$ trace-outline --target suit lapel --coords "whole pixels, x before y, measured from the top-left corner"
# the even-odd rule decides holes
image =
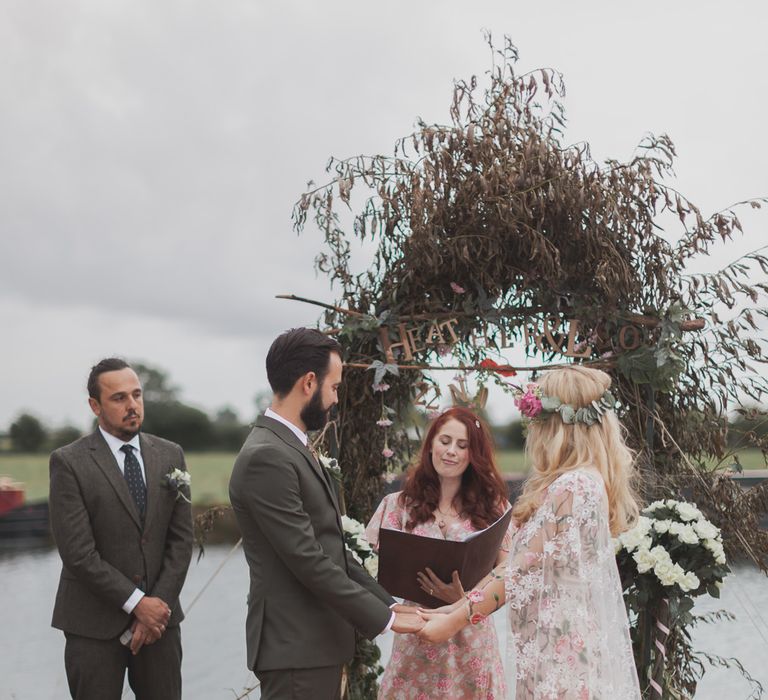
[[[140,513],[130,494],[127,483],[119,468],[114,456],[106,442],[98,431],[91,435],[90,446],[91,455],[97,465],[105,476],[120,500],[138,527],[142,529]]]
[[[261,415],[257,418],[256,425],[268,429],[279,437],[289,446],[299,451],[304,457],[317,477],[322,483],[337,513],[340,514],[340,510],[336,495],[328,477],[323,468],[314,457],[309,450],[289,428],[280,422],[266,416]]]
[[[160,501],[162,483],[164,471],[164,466],[161,462],[159,453],[157,448],[150,438],[143,434],[140,436],[141,454],[144,465],[147,488],[147,503],[145,517],[144,529],[148,530],[152,519],[155,514]]]

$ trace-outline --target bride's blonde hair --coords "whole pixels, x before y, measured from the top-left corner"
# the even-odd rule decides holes
[[[605,413],[600,421],[590,426],[583,423],[565,424],[558,413],[542,415],[530,422],[526,443],[526,452],[532,470],[514,507],[513,517],[521,524],[527,521],[541,504],[547,487],[560,475],[581,467],[593,467],[600,473],[604,481],[608,498],[610,531],[614,536],[632,526],[637,519],[639,511],[633,485],[635,479],[634,454],[623,441],[623,428],[614,412],[610,410]],[[556,397],[577,409],[599,399],[612,383],[609,375],[599,370],[574,365],[566,368],[551,370],[543,375],[539,385],[546,396]]]

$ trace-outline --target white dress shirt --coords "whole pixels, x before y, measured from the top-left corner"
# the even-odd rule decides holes
[[[278,414],[270,408],[266,408],[264,415],[283,424],[293,432],[304,446],[308,446],[308,438],[307,434],[288,420]],[[388,632],[394,623],[397,615],[393,612],[389,622],[382,632],[381,634]]]
[[[116,460],[118,467],[124,476],[125,453],[120,449],[127,444],[134,448],[134,453],[140,466],[142,477],[146,485],[146,475],[143,460],[141,454],[139,435],[135,435],[130,441],[126,442],[115,436],[107,432],[99,425],[99,431],[100,431]],[[137,587],[122,607],[125,612],[130,614],[145,594]]]

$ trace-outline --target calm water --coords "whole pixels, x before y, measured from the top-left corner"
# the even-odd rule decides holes
[[[63,634],[49,626],[60,565],[56,551],[47,550],[23,554],[3,555],[0,562],[0,700],[59,700],[68,696],[63,664]],[[229,547],[210,546],[200,564],[192,563],[182,599],[188,617],[182,626],[184,693],[185,700],[230,700],[255,680],[245,666],[244,621],[248,575],[242,552],[238,551],[229,559],[200,599],[190,609],[189,604],[228,555]],[[720,601],[705,599],[697,606],[697,613],[725,608],[737,616],[737,621],[702,626],[693,636],[697,648],[741,660],[750,672],[768,689],[768,580],[755,571],[744,569],[729,578]],[[749,686],[736,672],[710,668],[701,684],[697,699],[718,700],[724,697],[733,700],[749,697]],[[500,643],[505,644],[504,615],[496,614]],[[382,648],[386,658],[391,646],[391,634],[382,638]],[[249,696],[256,700],[258,691]],[[129,691],[124,697],[134,697]]]

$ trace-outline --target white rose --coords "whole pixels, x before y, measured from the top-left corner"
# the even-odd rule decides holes
[[[653,569],[657,561],[655,556],[647,549],[640,549],[632,556],[637,565],[637,571],[641,574],[645,573]]]
[[[678,504],[679,502],[675,500],[671,499],[667,499],[665,502],[665,506],[669,508],[675,508]]]
[[[621,534],[619,538],[622,544],[627,551],[628,552],[632,552],[638,547],[647,539],[644,532],[636,527]]]
[[[343,530],[351,534],[360,534],[364,533],[364,526],[356,520],[345,515],[341,515]]]
[[[635,527],[644,533],[648,533],[652,528],[653,520],[645,516],[640,516],[637,523]]]
[[[698,508],[692,504],[683,502],[678,504],[676,509],[681,519],[687,522],[693,520],[700,519],[702,515]]]
[[[677,534],[678,539],[682,542],[688,544],[694,545],[699,543],[699,539],[695,531],[692,526],[688,525],[683,526]]]
[[[668,532],[673,521],[667,520],[657,520],[653,522],[653,527],[656,532],[660,534],[664,534]]]
[[[699,520],[693,524],[693,527],[699,537],[703,539],[716,539],[720,533],[720,530],[710,522],[706,520]]]
[[[657,500],[648,505],[644,510],[648,512],[653,512],[658,508],[665,507],[665,504],[663,500]]]
[[[364,561],[364,566],[369,575],[376,578],[378,573],[378,557],[374,556],[370,556]]]
[[[672,566],[672,561],[670,556],[666,549],[662,545],[658,545],[650,550],[650,554],[654,557],[657,563],[661,562],[668,563]]]
[[[672,586],[678,579],[679,575],[675,568],[680,566],[673,564],[670,559],[669,561],[657,561],[654,567],[654,573],[663,586]]]
[[[686,592],[697,589],[700,585],[700,581],[698,577],[692,572],[686,572],[682,578],[678,582],[678,584],[683,591]]]
[[[726,559],[723,546],[721,542],[715,539],[708,539],[704,541],[705,547],[711,552],[717,564],[726,564]]]

